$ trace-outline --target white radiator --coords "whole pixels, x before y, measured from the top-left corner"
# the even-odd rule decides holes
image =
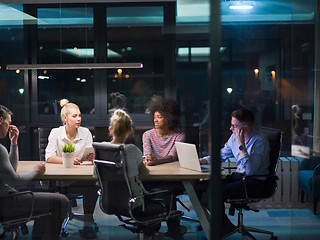
[[[299,161],[298,161],[293,157],[280,157],[280,159],[278,163],[278,167],[276,173],[279,179],[278,180],[278,188],[276,192],[271,200],[272,202],[291,203],[297,203],[299,200],[299,188],[298,179]]]

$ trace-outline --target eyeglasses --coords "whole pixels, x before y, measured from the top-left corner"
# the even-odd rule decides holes
[[[235,129],[240,127],[246,125],[245,123],[241,123],[239,124],[235,124],[237,125],[231,124],[231,126],[230,127]]]

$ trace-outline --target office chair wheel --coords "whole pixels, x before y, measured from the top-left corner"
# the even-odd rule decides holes
[[[62,237],[66,238],[68,236],[68,232],[66,231],[64,231],[61,233]]]

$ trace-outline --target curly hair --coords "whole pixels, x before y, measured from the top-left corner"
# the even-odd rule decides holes
[[[161,103],[154,105],[150,106],[150,117],[153,122],[154,114],[155,112],[159,112],[164,119],[164,120],[166,124],[170,130],[174,130],[178,127],[179,123],[180,116],[181,114],[180,107],[179,103],[172,99],[168,98],[163,98],[161,102]]]

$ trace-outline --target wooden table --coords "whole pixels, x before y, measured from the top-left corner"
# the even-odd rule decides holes
[[[154,166],[148,166],[150,172],[149,176],[145,176],[142,180],[148,180],[152,181],[159,180],[180,181],[182,182],[203,229],[208,239],[210,235],[210,226],[208,213],[202,206],[196,194],[193,186],[192,181],[198,179],[206,179],[210,177],[210,172],[199,172],[182,168],[180,167],[179,162],[173,162]],[[93,165],[89,163],[83,163],[80,165],[75,165],[74,168],[63,168],[63,165],[61,164],[46,163],[46,170],[45,174],[37,176],[36,179],[41,180],[95,180],[93,173]],[[17,172],[20,173],[27,172],[33,169],[33,166],[40,162],[36,161],[19,161]]]
[[[45,163],[46,167],[46,171],[45,174],[37,176],[35,179],[40,180],[93,180],[97,179],[93,177],[93,165],[89,162],[85,162],[80,165],[76,165],[75,164],[73,168],[63,168],[63,164]],[[17,171],[17,173],[21,173],[31,171],[36,164],[40,163],[40,161],[19,161]]]
[[[178,161],[174,162],[153,166],[147,166],[150,171],[150,175],[143,178],[145,180],[188,180],[203,179],[211,177],[209,172],[199,172],[187,169],[181,168]]]
[[[180,167],[179,162],[174,162],[153,166],[148,166],[150,171],[149,176],[144,177],[143,180],[161,180],[178,181],[182,182],[191,202],[200,223],[205,234],[208,240],[210,238],[210,225],[208,213],[206,209],[203,209],[202,205],[195,191],[193,184],[193,180],[206,179],[210,178],[210,172],[199,172],[182,168]]]

